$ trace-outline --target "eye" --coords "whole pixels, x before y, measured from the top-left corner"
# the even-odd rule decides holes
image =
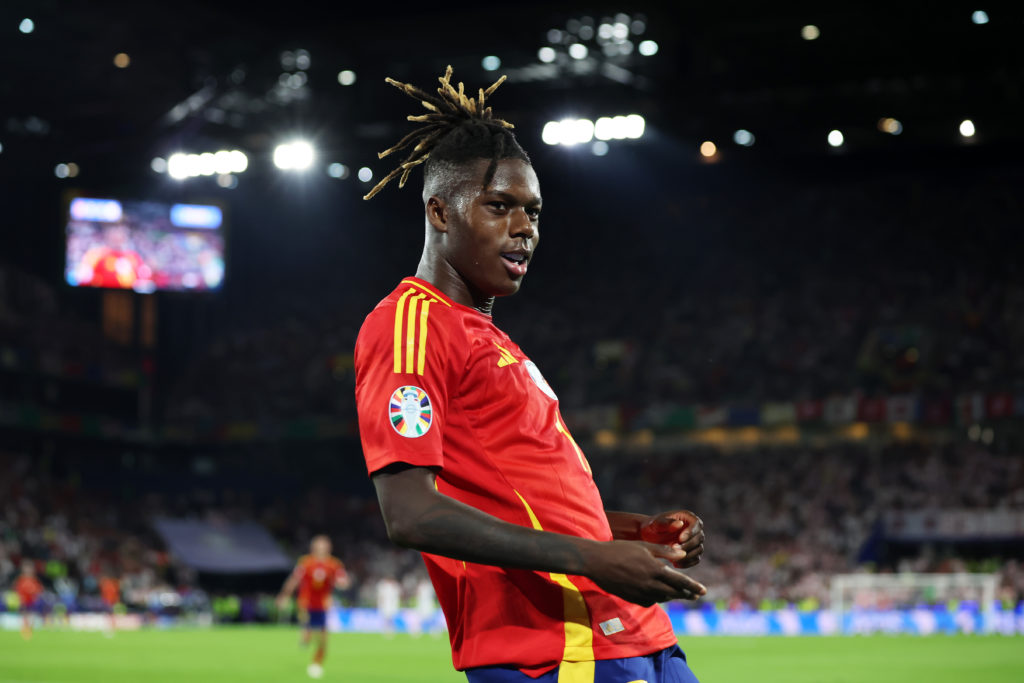
[[[533,220],[537,220],[539,217],[541,212],[539,208],[532,207],[527,209],[527,215]]]
[[[505,211],[507,208],[507,203],[500,201],[492,201],[487,204],[497,211]]]

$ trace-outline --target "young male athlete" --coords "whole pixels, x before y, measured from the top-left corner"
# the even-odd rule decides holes
[[[421,102],[428,112],[408,119],[424,124],[380,156],[414,145],[410,155],[366,196],[368,200],[395,176],[403,186],[413,168],[424,163],[425,244],[415,277],[408,277],[367,316],[355,345],[356,395],[363,450],[391,540],[421,551],[447,619],[455,668],[465,671],[470,682],[515,681],[650,683],[695,682],[664,611],[653,603],[701,597],[707,589],[676,569],[695,565],[703,551],[703,524],[691,511],[676,511],[653,516],[605,511],[587,460],[564,425],[556,395],[534,363],[491,319],[494,298],[517,292],[537,248],[541,195],[536,172],[505,121],[495,118],[486,101],[504,79],[473,96],[452,85],[450,66],[435,95],[388,78],[388,82]]]
[[[20,574],[14,585],[14,589],[18,596],[20,609],[22,616],[21,636],[26,640],[31,639],[33,633],[32,624],[32,614],[37,610],[36,605],[37,600],[43,592],[44,588],[36,576],[34,563],[30,560],[23,560]]]
[[[284,584],[277,600],[279,606],[283,607],[297,587],[305,598],[306,621],[303,625],[302,643],[307,644],[315,633],[317,643],[312,661],[307,668],[308,675],[313,678],[320,678],[323,674],[323,663],[326,651],[326,611],[329,606],[331,594],[334,588],[344,589],[350,585],[349,578],[342,562],[331,555],[331,541],[326,535],[316,535],[311,542],[309,555],[302,556]]]

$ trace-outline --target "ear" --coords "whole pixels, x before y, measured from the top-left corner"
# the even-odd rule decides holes
[[[448,232],[449,206],[445,200],[435,195],[431,195],[428,199],[425,205],[426,220],[434,230],[444,233]]]

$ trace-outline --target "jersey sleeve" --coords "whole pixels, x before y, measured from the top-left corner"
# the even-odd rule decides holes
[[[450,305],[410,288],[395,301],[389,301],[377,307],[367,318],[359,334],[355,348],[356,398],[360,436],[368,472],[373,473],[393,463],[405,463],[415,466],[444,468],[444,459],[442,445],[449,399],[458,380],[459,370],[465,363],[466,344],[458,345],[459,333],[450,323],[458,321],[446,307]]]

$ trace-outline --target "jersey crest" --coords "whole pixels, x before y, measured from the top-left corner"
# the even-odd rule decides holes
[[[558,400],[557,396],[545,379],[537,366],[531,360],[526,360],[524,364],[531,378],[541,391],[550,398],[554,400]]]
[[[412,438],[420,437],[427,433],[432,423],[432,405],[429,397],[423,389],[415,386],[402,386],[395,390],[389,400],[389,421],[396,432],[403,437]]]

